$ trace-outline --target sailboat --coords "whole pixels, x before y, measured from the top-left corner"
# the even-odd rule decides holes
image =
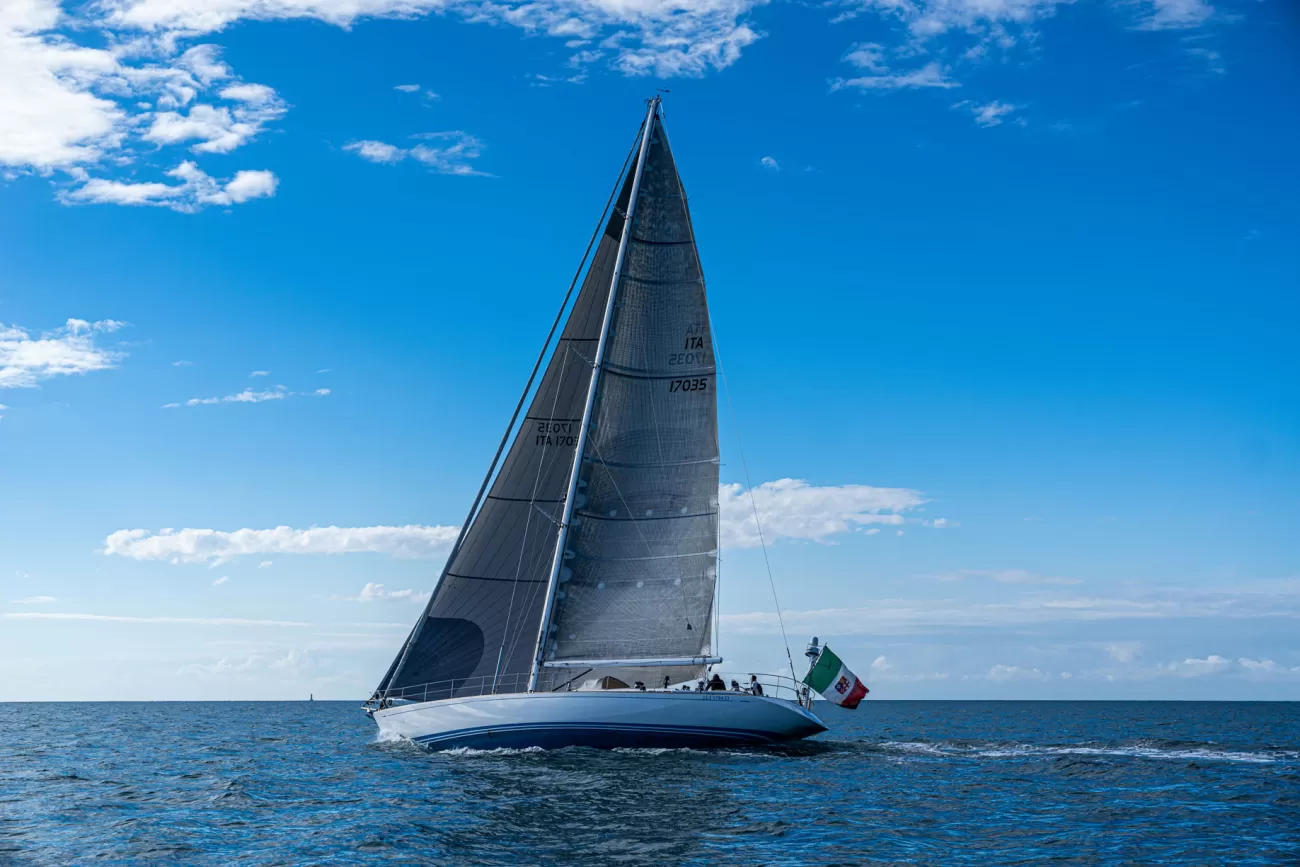
[[[719,459],[715,362],[705,287],[687,203],[655,97],[648,109],[587,251],[596,246],[575,299],[566,298],[473,505],[425,609],[365,707],[382,732],[435,748],[671,747],[764,744],[802,738],[827,730],[811,710],[811,698],[795,679],[768,675],[730,687],[710,671],[723,661],[716,653]]]

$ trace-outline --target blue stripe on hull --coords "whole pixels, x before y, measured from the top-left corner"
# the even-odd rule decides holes
[[[698,727],[662,726],[631,724],[591,724],[542,723],[505,725],[464,729],[413,738],[416,743],[438,750],[461,748],[483,749],[540,747],[546,749],[579,746],[598,748],[655,748],[708,747],[769,744],[782,740],[766,732]]]

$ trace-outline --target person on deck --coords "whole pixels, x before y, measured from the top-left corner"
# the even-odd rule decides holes
[[[711,678],[708,685],[710,690],[715,690],[726,691],[726,684],[716,672]]]
[[[751,679],[749,687],[749,691],[752,695],[761,696],[763,695],[763,689],[761,684],[757,680],[756,675],[751,674]]]

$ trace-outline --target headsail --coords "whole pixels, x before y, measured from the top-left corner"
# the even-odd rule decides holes
[[[716,579],[719,475],[714,358],[704,284],[684,192],[662,124],[655,115],[633,214],[605,357],[598,373],[597,398],[582,464],[544,660],[553,663],[578,660],[693,658],[709,655]],[[696,677],[702,665],[655,670],[651,683],[666,675],[675,680]]]
[[[495,682],[497,692],[524,691],[533,660],[536,638],[586,396],[592,372],[591,357],[599,336],[631,189],[631,175],[629,171],[577,298],[531,404],[485,500],[448,563],[423,614],[376,691],[376,695],[393,694],[417,685],[442,684],[441,691],[426,694],[429,699],[454,695],[459,684],[468,680],[473,691],[481,691],[484,677]]]

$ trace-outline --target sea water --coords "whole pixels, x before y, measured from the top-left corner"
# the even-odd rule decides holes
[[[355,702],[0,704],[0,865],[326,865],[357,864],[519,865],[1180,864],[1300,864],[1300,703],[1012,702],[867,702],[855,712],[818,706],[832,730],[809,742],[771,749],[484,751],[427,752],[406,742],[383,742]]]

